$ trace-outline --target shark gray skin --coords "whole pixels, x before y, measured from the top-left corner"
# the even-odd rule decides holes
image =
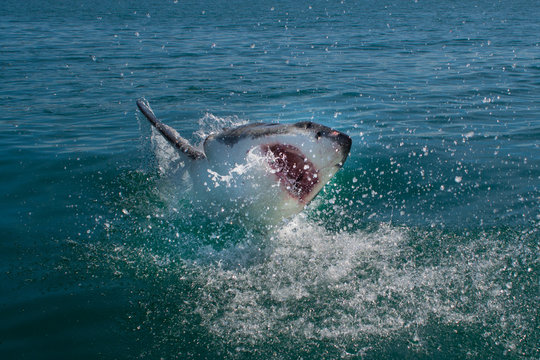
[[[174,129],[158,120],[145,99],[138,99],[137,104],[138,108],[165,139],[184,156],[188,174],[191,178],[197,201],[212,204],[227,204],[242,211],[250,218],[267,223],[276,223],[300,212],[321,190],[343,165],[349,154],[352,142],[350,137],[341,132],[313,122],[300,122],[292,124],[256,123],[230,128],[209,136],[204,141],[202,149],[195,148]]]

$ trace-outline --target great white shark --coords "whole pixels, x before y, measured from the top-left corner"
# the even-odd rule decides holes
[[[246,216],[250,220],[269,224],[277,223],[302,211],[315,197],[343,165],[349,154],[352,142],[350,137],[341,132],[316,123],[307,121],[290,124],[264,123],[253,123],[223,130],[207,137],[200,148],[193,146],[174,129],[158,119],[145,99],[141,98],[137,102],[138,108],[155,128],[182,156],[195,193],[194,200],[202,206],[222,209],[231,208]]]

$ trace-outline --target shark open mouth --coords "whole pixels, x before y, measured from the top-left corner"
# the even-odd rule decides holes
[[[319,181],[318,170],[313,163],[309,161],[299,149],[293,146],[280,144],[267,144],[261,146],[263,152],[268,159],[268,163],[273,172],[278,178],[282,187],[293,197],[304,203],[308,200],[307,198]]]

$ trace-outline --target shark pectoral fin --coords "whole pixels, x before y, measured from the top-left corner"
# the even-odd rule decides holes
[[[176,148],[190,158],[194,160],[202,159],[206,158],[205,154],[192,146],[187,140],[180,136],[176,130],[169,126],[164,124],[159,120],[157,118],[151,109],[147,100],[143,98],[137,100],[137,105],[139,109],[149,121],[165,138],[170,143]]]

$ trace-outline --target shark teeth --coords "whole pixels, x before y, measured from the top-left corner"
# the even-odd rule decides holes
[[[297,199],[303,203],[307,203],[312,192],[315,186],[319,181],[318,170],[312,162],[308,160],[302,152],[297,148],[291,145],[287,145],[277,143],[261,145],[262,150],[268,160],[268,164],[273,174],[278,177],[281,186],[288,192],[290,196]]]

